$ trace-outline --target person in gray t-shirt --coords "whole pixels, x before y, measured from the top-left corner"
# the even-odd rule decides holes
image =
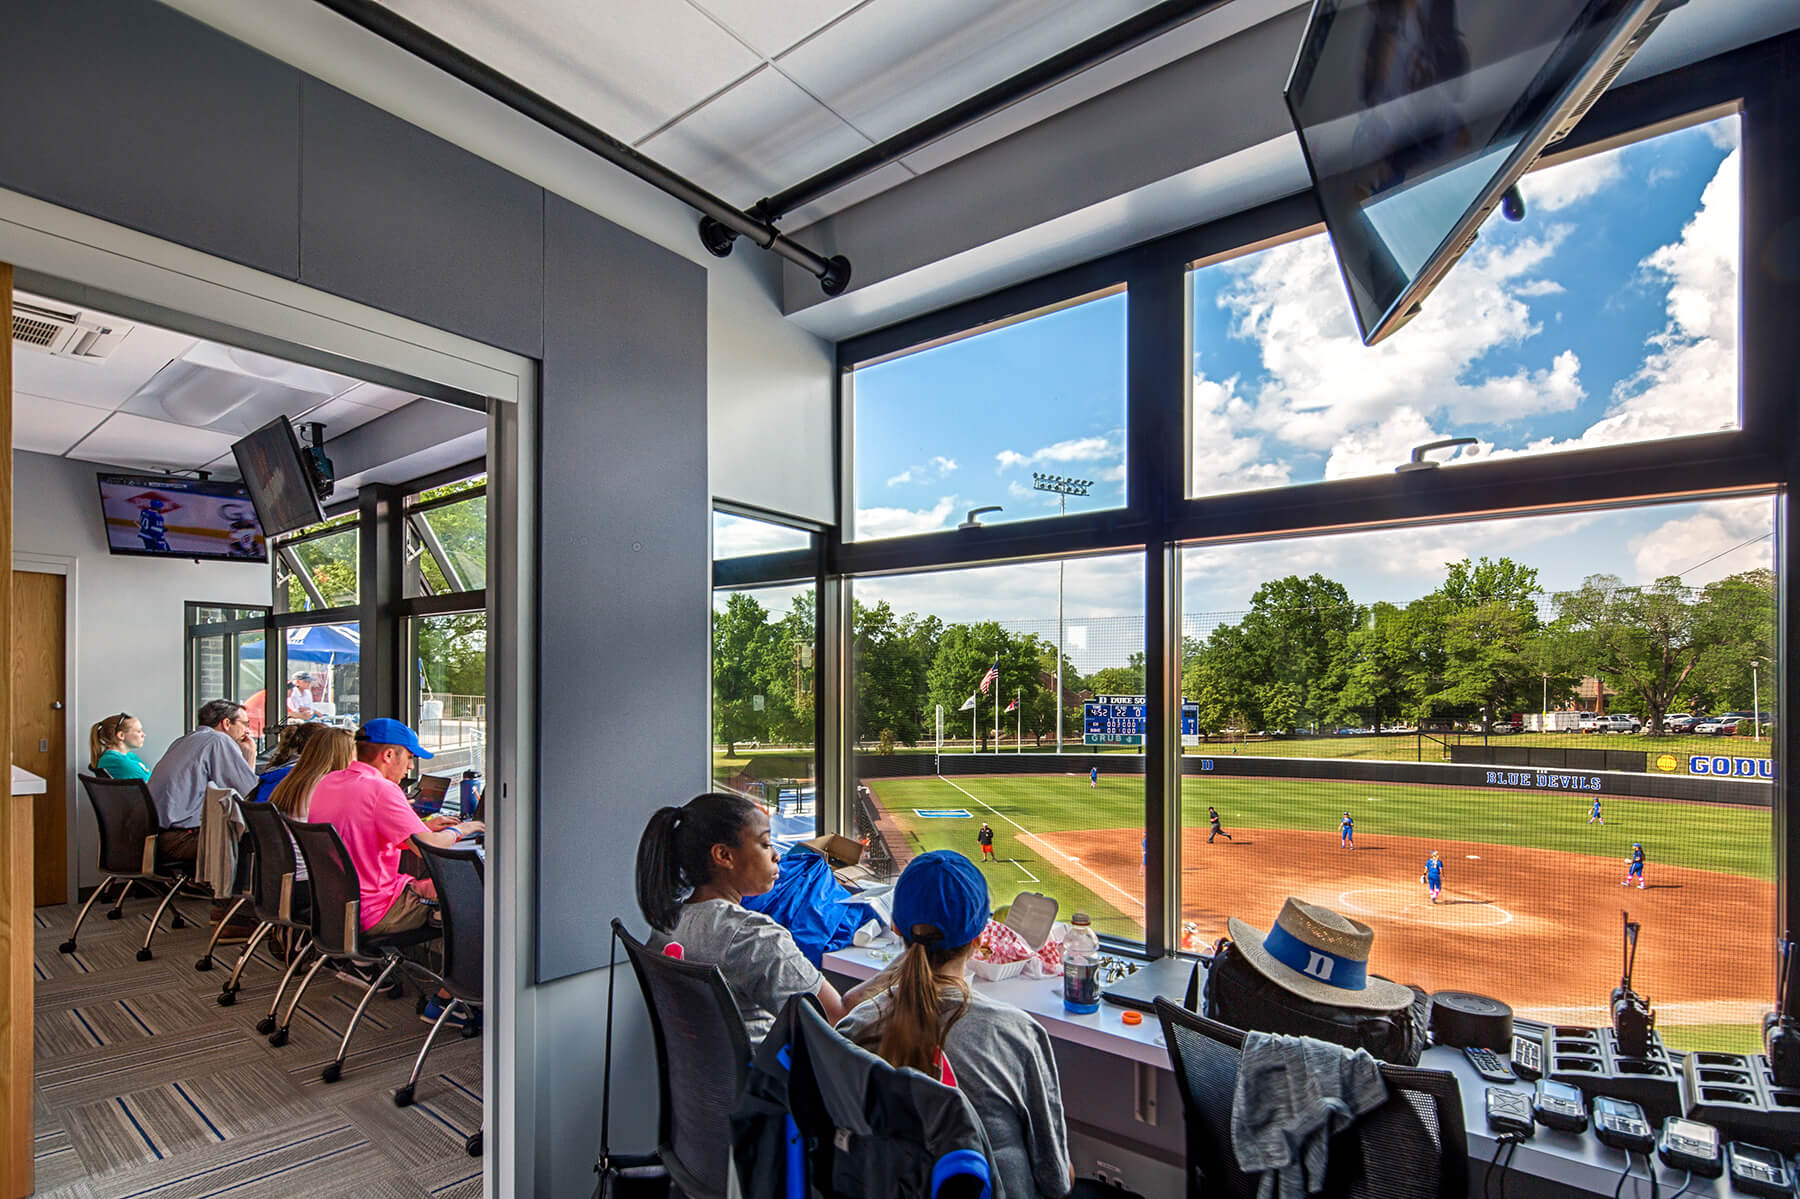
[[[163,831],[159,837],[159,850],[166,856],[190,862],[196,858],[204,798],[208,786],[230,788],[246,799],[253,797],[260,782],[254,768],[255,744],[243,706],[231,700],[213,700],[200,707],[194,731],[174,741],[158,762],[147,784]]]
[[[736,1002],[752,1047],[762,1042],[782,1005],[794,994],[816,994],[828,1019],[835,1022],[847,1011],[846,1001],[802,954],[787,929],[765,915],[743,908],[742,898],[769,892],[779,875],[778,857],[771,845],[769,816],[763,808],[742,796],[708,792],[679,807],[664,807],[652,816],[638,847],[636,884],[639,906],[662,943],[679,942],[685,960],[718,966]]]
[[[841,1033],[897,1066],[913,1067],[962,1089],[985,1127],[1000,1185],[997,1193],[1012,1199],[1065,1196],[1071,1189],[1070,1154],[1057,1070],[1046,1031],[1025,1012],[969,988],[964,974],[975,943],[989,916],[987,884],[974,864],[954,851],[935,851],[915,857],[893,891],[894,927],[908,943],[905,953],[864,987],[875,994],[836,1025]]]

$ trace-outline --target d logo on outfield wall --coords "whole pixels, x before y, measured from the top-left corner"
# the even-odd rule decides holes
[[[1774,780],[1773,760],[1766,758],[1735,758],[1720,756],[1694,755],[1689,758],[1688,768],[1691,774],[1755,778]]]

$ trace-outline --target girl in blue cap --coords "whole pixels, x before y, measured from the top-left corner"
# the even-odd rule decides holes
[[[951,1076],[972,1104],[987,1133],[1004,1195],[1062,1197],[1071,1187],[1068,1142],[1058,1076],[1046,1031],[1025,1012],[971,988],[965,976],[976,941],[989,919],[988,889],[979,869],[967,857],[943,849],[919,855],[906,868],[892,892],[894,927],[908,945],[903,955],[866,985],[873,995],[838,1023],[839,1031],[896,1066],[915,1068],[934,1078]]]
[[[650,925],[667,941],[680,942],[685,960],[718,966],[736,1003],[752,1047],[759,1044],[792,994],[816,994],[828,1019],[839,1020],[846,1009],[845,1001],[797,947],[789,930],[769,917],[742,907],[742,898],[769,892],[779,875],[778,854],[771,844],[769,815],[760,805],[737,795],[707,792],[678,807],[662,807],[651,818],[638,848],[636,887],[639,905]]]

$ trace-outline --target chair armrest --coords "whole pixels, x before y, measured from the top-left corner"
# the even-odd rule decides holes
[[[360,924],[360,899],[355,899],[345,902],[345,939],[346,947],[352,950],[360,950],[361,929]]]
[[[141,867],[143,873],[148,875],[156,873],[156,857],[158,834],[153,833],[144,840]]]
[[[285,921],[292,920],[292,892],[295,879],[293,873],[284,873],[281,879],[277,910],[279,917]]]

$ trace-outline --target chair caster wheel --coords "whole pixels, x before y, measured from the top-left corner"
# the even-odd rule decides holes
[[[465,1139],[465,1151],[468,1156],[475,1157],[482,1156],[483,1148],[483,1134],[478,1130]]]
[[[154,955],[151,949],[146,946],[138,950],[136,954],[136,959],[141,962],[152,960]]]
[[[176,930],[181,930],[187,928],[190,923],[177,913],[172,916],[171,927]]]
[[[106,913],[106,918],[110,920],[118,920],[122,918],[123,914],[122,909],[109,909]]]
[[[78,946],[76,940],[68,940],[61,943],[58,948],[60,953],[65,954],[74,954],[77,950]]]
[[[463,1025],[459,1033],[463,1039],[470,1039],[479,1035],[481,1030],[480,1025],[468,1020]]]
[[[342,1072],[341,1064],[335,1061],[326,1065],[321,1072],[321,1078],[324,1083],[329,1084],[335,1083],[341,1078]]]
[[[234,1006],[236,998],[236,991],[222,991],[216,998],[217,1005],[223,1007]]]
[[[210,972],[213,968],[213,960],[210,956],[197,960],[194,967],[196,971],[203,972]]]
[[[414,1088],[410,1085],[406,1085],[397,1089],[394,1094],[393,1100],[396,1107],[403,1108],[410,1106],[414,1100]]]
[[[277,1022],[273,1016],[266,1016],[255,1025],[255,1030],[258,1034],[266,1036],[274,1031]]]
[[[288,1030],[284,1028],[278,1028],[268,1036],[270,1046],[279,1048],[285,1045],[288,1040]]]

